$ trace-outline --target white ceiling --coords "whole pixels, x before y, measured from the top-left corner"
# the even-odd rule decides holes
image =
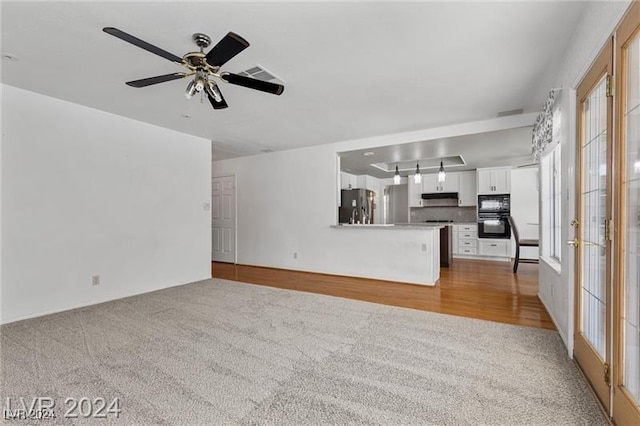
[[[474,170],[481,167],[508,166],[519,166],[528,165],[533,162],[531,154],[532,126],[526,126],[512,129],[440,139],[351,151],[339,153],[341,170],[352,174],[361,175],[365,174],[379,178],[392,178],[395,170],[386,172],[370,164],[374,163],[387,162],[400,163],[401,176],[413,175],[418,160],[422,160],[420,164],[421,172],[426,174],[437,173],[439,167],[440,159],[444,158],[444,166],[447,171],[459,171]],[[460,154],[466,164],[461,166],[451,166],[447,159]],[[365,152],[374,153],[365,157]],[[434,159],[435,161],[423,161],[426,159]]]
[[[280,150],[414,130],[491,118],[499,112],[523,107],[525,112],[537,111],[549,88],[552,74],[583,10],[583,2],[417,3],[92,3],[2,3],[2,52],[16,55],[18,61],[2,61],[2,82],[26,89],[213,140],[214,159],[254,154],[266,149]],[[184,79],[141,89],[128,88],[123,82],[182,70],[179,66],[101,32],[104,26],[114,26],[180,56],[196,49],[190,38],[193,32],[207,32],[215,42],[230,30],[246,38],[252,45],[222,68],[235,73],[260,63],[287,82],[284,94],[279,97],[222,83],[221,87],[230,108],[214,112],[208,103],[184,98]]]

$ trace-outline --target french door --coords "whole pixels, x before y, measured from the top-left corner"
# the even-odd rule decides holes
[[[617,425],[640,425],[640,4],[634,2],[613,35],[578,88],[577,200],[578,216],[575,245],[577,251],[574,355],[600,400]],[[615,81],[612,76],[614,56],[616,73]]]
[[[600,401],[608,410],[610,406],[610,369],[612,353],[611,337],[612,277],[613,266],[610,234],[612,211],[612,179],[611,175],[612,149],[613,100],[611,91],[613,70],[613,38],[603,49],[595,62],[577,89],[578,120],[577,169],[577,215],[576,239],[572,242],[576,248],[576,297],[574,345],[574,357],[591,383]]]
[[[616,83],[617,89],[616,120],[618,125],[616,139],[617,188],[616,195],[616,251],[614,321],[614,352],[613,399],[612,416],[617,425],[640,425],[640,263],[640,6],[635,2],[616,31]]]

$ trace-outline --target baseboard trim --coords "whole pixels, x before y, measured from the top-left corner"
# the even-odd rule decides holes
[[[240,263],[236,262],[235,265],[240,266],[260,268],[308,274],[313,274],[334,277],[341,277],[353,279],[359,279],[371,281],[371,280],[389,283],[408,285],[412,285],[424,287],[434,287],[439,279],[433,284],[401,281],[371,277],[330,273],[311,270],[297,269],[269,266],[257,264]],[[218,262],[212,261],[212,264],[219,263],[232,263],[230,262]]]
[[[571,359],[573,359],[573,354],[570,352],[567,337],[559,325],[559,324],[548,304],[546,300],[542,297],[539,291],[537,295],[541,303],[542,303],[554,324],[567,350],[568,356]]]
[[[119,296],[102,300],[71,305],[61,308],[44,311],[26,315],[9,318],[5,320],[0,320],[0,326],[2,326],[14,323],[56,314],[85,308],[111,302],[114,301],[128,298],[163,290],[165,289],[187,285],[205,280],[212,279],[211,273],[208,277],[183,283],[172,284],[147,291],[143,291],[126,295],[127,296]]]

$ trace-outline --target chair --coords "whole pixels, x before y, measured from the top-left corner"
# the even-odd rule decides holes
[[[520,247],[539,247],[539,239],[520,239],[516,224],[512,216],[508,216],[508,221],[511,228],[516,245],[515,257],[514,261],[513,270],[513,274],[517,273],[519,262],[528,263],[538,263],[538,259],[526,259],[520,260]]]

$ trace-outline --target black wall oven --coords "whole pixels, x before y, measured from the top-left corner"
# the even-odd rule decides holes
[[[511,231],[508,219],[510,212],[510,195],[506,194],[500,195],[478,195],[478,238],[506,239],[510,239],[511,235]]]
[[[507,219],[508,215],[498,214],[486,214],[478,217],[478,237],[481,238],[504,239],[510,239],[511,235],[511,231],[509,223]]]

